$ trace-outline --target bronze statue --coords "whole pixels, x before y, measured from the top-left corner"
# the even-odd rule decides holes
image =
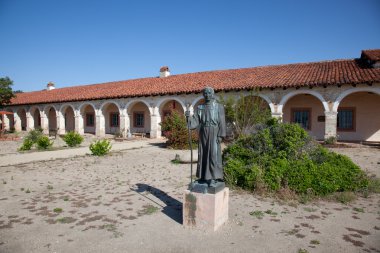
[[[189,110],[185,112],[190,129],[197,129],[199,134],[198,155],[198,159],[196,176],[200,179],[192,185],[197,184],[206,185],[213,188],[222,186],[222,189],[224,187],[222,162],[221,143],[222,139],[226,136],[225,114],[223,105],[220,104],[215,101],[214,91],[211,87],[207,87],[203,90],[203,94],[205,102],[196,108],[193,116],[191,118]]]

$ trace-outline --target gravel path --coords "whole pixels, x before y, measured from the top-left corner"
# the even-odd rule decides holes
[[[182,156],[189,151],[178,151],[162,148],[159,143],[147,141],[131,142],[130,146],[104,157],[95,157],[87,155],[61,158],[55,156],[55,160],[20,163],[0,167],[0,253],[29,252],[189,252],[299,252],[300,248],[312,252],[380,252],[380,194],[371,195],[367,198],[360,198],[347,205],[335,202],[319,201],[304,205],[291,202],[283,202],[240,191],[232,190],[230,194],[230,210],[228,223],[215,232],[207,232],[182,228],[182,209],[183,193],[189,183],[190,165],[170,163],[177,153]],[[380,149],[358,148],[336,150],[351,157],[368,172],[379,175]],[[0,159],[12,157],[11,150]],[[30,154],[41,158],[41,151]],[[77,153],[83,149],[71,149]]]

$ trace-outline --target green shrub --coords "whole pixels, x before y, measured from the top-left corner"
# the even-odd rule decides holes
[[[326,140],[325,138],[324,144],[331,145],[336,144],[337,140],[337,137],[335,136],[332,136],[328,137]]]
[[[74,147],[78,146],[82,143],[84,139],[79,133],[72,131],[69,132],[63,136],[63,139],[68,146],[70,147]]]
[[[378,178],[372,175],[368,179],[368,185],[359,191],[361,192],[363,197],[367,197],[372,193],[380,193],[380,178]]]
[[[354,191],[361,189],[368,188],[368,179],[363,171],[347,157],[330,151],[313,141],[306,131],[297,124],[287,124],[279,123],[275,120],[270,120],[266,126],[259,130],[254,134],[238,139],[226,148],[223,152],[225,180],[227,184],[244,188],[250,190],[255,190],[264,188],[271,191],[278,191],[281,189],[289,189],[299,194],[306,194],[325,195],[335,192]]]
[[[40,136],[36,143],[37,144],[37,148],[41,150],[50,148],[53,144],[53,141],[50,141],[49,137],[45,136],[41,136],[41,138]]]
[[[160,123],[163,134],[167,139],[167,143],[168,147],[175,149],[189,149],[189,136],[186,119],[184,115],[179,113],[173,109],[170,114]],[[197,144],[198,138],[196,131],[192,131],[191,136],[193,147]]]
[[[335,200],[335,201],[339,202],[343,204],[346,204],[351,202],[355,200],[356,200],[356,195],[354,193],[350,192],[336,192],[338,193],[334,193],[332,196]]]
[[[30,150],[37,141],[43,136],[42,129],[40,128],[35,128],[37,129],[30,130],[26,136],[25,137],[24,142],[23,140],[23,145],[18,149],[21,151],[23,151]]]
[[[20,151],[24,151],[31,150],[31,149],[34,144],[35,143],[31,140],[26,138],[26,140],[25,138],[22,145],[19,149]]]
[[[111,150],[112,146],[110,143],[110,141],[106,139],[102,140],[99,140],[93,143],[91,143],[89,148],[92,154],[96,156],[102,156],[107,154]]]
[[[371,193],[380,193],[380,179],[375,177],[371,177],[369,178],[368,191]]]
[[[35,128],[37,129],[30,130],[28,134],[25,138],[29,139],[34,143],[36,143],[38,139],[42,136],[43,136],[42,129],[40,128]]]

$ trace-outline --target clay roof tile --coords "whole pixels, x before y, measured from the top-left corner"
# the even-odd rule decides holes
[[[48,91],[36,91],[32,92],[18,93],[12,101],[13,105],[46,103],[76,101],[100,99],[113,98],[147,96],[188,93],[200,93],[205,86],[211,86],[217,91],[222,91],[258,88],[297,87],[306,86],[318,86],[365,83],[366,82],[380,82],[380,69],[363,67],[358,59],[351,60],[341,60],[307,63],[280,65],[238,69],[222,70],[174,75],[164,78],[152,77],[105,83],[61,88]]]

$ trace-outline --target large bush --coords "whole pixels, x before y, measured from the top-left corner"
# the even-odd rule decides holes
[[[63,136],[63,139],[68,146],[70,147],[74,147],[78,146],[82,143],[84,139],[79,133],[72,131],[69,132]]]
[[[184,115],[177,112],[177,111],[173,110],[161,123],[161,127],[164,136],[168,139],[167,142],[168,147],[175,149],[189,149],[189,136],[186,119]],[[198,136],[196,131],[191,132],[192,142],[195,146],[198,140]]]
[[[259,130],[254,134],[239,139],[227,147],[224,151],[225,179],[228,184],[238,186],[248,190],[263,189],[271,191],[276,191],[282,188],[289,188],[297,193],[304,194],[312,192],[317,195],[324,195],[338,191],[353,191],[367,186],[368,182],[367,178],[363,171],[347,157],[327,150],[311,139],[307,132],[297,124],[291,124],[279,123],[273,119],[268,122],[266,127]]]

